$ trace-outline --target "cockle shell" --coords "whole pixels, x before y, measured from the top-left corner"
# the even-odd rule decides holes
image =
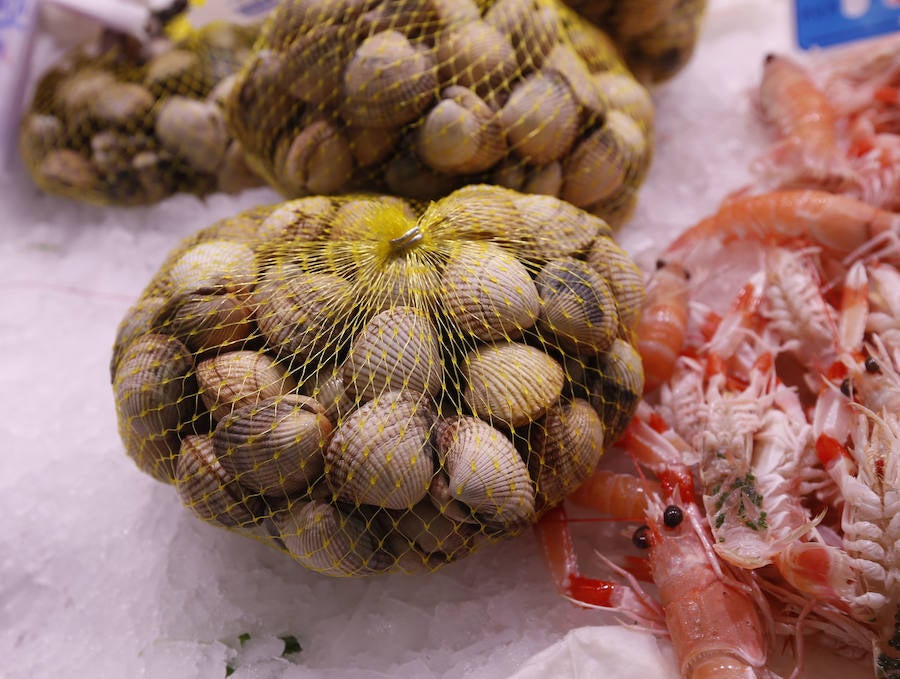
[[[143,298],[128,309],[125,316],[119,325],[114,343],[112,357],[110,363],[110,371],[111,379],[114,380],[116,370],[126,349],[140,336],[150,334],[156,322],[157,315],[166,305],[170,300],[166,297],[151,295]]]
[[[501,124],[507,136],[511,149],[520,157],[528,162],[542,164],[557,160],[567,153],[575,139],[580,119],[577,103],[563,80],[556,75],[539,72],[530,75],[516,85],[499,115]]]
[[[603,277],[609,285],[615,298],[620,320],[620,333],[626,335],[636,331],[645,297],[645,289],[642,272],[623,249],[618,246],[612,238],[604,236],[596,239],[593,243],[586,259],[587,264]]]
[[[379,536],[373,533],[370,526],[359,516],[346,513],[334,505],[318,501],[306,502],[295,502],[284,512],[276,515],[274,522],[281,540],[293,559],[310,569],[332,576],[362,576],[387,570],[395,561],[393,557],[379,550]]]
[[[469,88],[484,98],[490,96],[498,87],[509,83],[518,69],[516,54],[508,37],[484,21],[479,20],[465,23],[439,33],[436,39],[436,53],[441,82]]]
[[[540,69],[545,58],[562,38],[562,22],[556,7],[552,3],[539,0],[499,0],[491,5],[484,17],[485,22],[507,35],[514,46],[520,68],[525,72]]]
[[[215,104],[180,96],[172,96],[162,102],[156,120],[155,130],[163,146],[173,154],[184,159],[198,172],[215,173],[222,164],[229,141],[229,136],[221,110]]]
[[[196,367],[196,374],[200,397],[215,420],[220,421],[231,412],[248,404],[258,404],[267,398],[284,395],[296,389],[296,384],[283,368],[275,364],[267,355],[248,350],[222,353],[199,362]]]
[[[237,292],[246,292],[253,281],[255,274],[253,250],[247,244],[226,240],[214,239],[196,245],[184,252],[170,268],[168,278],[171,288],[171,294],[176,297],[212,289]]]
[[[361,16],[375,7],[382,0],[329,0],[325,2],[318,0],[292,0],[280,3],[270,16],[272,20],[266,22],[263,28],[262,39],[264,43],[277,50],[287,50],[296,40],[298,34],[314,26],[330,23],[342,23],[346,25],[352,25],[359,22]]]
[[[114,179],[117,174],[126,172],[130,169],[131,159],[136,151],[137,146],[135,137],[119,133],[112,130],[104,130],[92,136],[90,140],[91,158],[94,165],[104,176]]]
[[[556,197],[561,191],[563,178],[562,173],[562,167],[559,161],[553,161],[553,162],[533,168],[528,174],[522,186],[522,192],[532,194],[542,194]]]
[[[143,81],[145,86],[156,93],[163,93],[178,92],[179,86],[197,91],[204,91],[210,84],[202,82],[202,68],[199,56],[195,51],[184,49],[169,49],[155,56],[147,62]]]
[[[140,469],[159,480],[170,483],[175,478],[176,462],[180,447],[178,432],[182,416],[193,410],[193,395],[197,392],[191,372],[194,366],[190,351],[174,337],[158,334],[147,334],[132,342],[125,351],[115,371],[113,385],[118,412],[119,432],[129,456],[133,458]]]
[[[311,241],[317,239],[323,235],[333,220],[335,209],[330,198],[321,196],[311,196],[284,202],[270,213],[258,228],[259,241],[281,240],[300,241]]]
[[[250,307],[238,296],[233,293],[223,292],[219,294],[192,293],[177,299],[172,313],[171,324],[171,332],[180,339],[194,352],[215,351],[226,350],[247,339],[253,330]]]
[[[155,98],[150,91],[138,84],[121,82],[110,83],[95,99],[90,100],[88,111],[92,117],[105,124],[118,125],[137,124],[150,110],[156,102]]]
[[[92,102],[103,96],[104,92],[111,86],[117,82],[115,77],[111,72],[92,68],[88,68],[77,71],[60,82],[55,94],[55,97],[60,106],[65,117],[73,117],[82,116],[89,108]]]
[[[571,258],[550,260],[538,274],[535,281],[541,300],[539,323],[541,331],[560,345],[579,354],[599,354],[607,350],[619,331],[619,318],[614,295],[604,278],[585,262]]]
[[[303,491],[321,475],[324,467],[324,451],[330,439],[332,427],[321,404],[311,397],[287,394],[250,402],[222,418],[215,428],[213,439],[217,460],[244,486],[274,497],[284,496]]]
[[[354,339],[344,363],[343,381],[349,391],[363,401],[368,401],[388,390],[407,389],[434,397],[441,388],[443,379],[441,353],[435,328],[425,313],[416,307],[399,306],[387,309],[374,316]]]
[[[282,273],[275,269],[264,274],[253,295],[257,325],[271,347],[280,355],[295,355],[295,368],[299,368],[308,357],[321,355],[326,361],[331,357],[325,355],[336,351],[345,334],[345,324],[352,310],[350,284],[344,279],[336,275],[321,273]]]
[[[344,72],[343,85],[344,98],[341,107],[341,114],[349,123],[360,126],[393,128],[412,121],[426,109],[436,94],[438,84],[434,60],[430,53],[413,45],[403,34],[393,30],[387,30],[368,37],[357,49]]]
[[[166,165],[159,154],[151,151],[143,151],[138,153],[132,158],[131,165],[143,193],[145,200],[149,202],[161,200],[170,194],[174,187],[173,177],[167,170]]]
[[[473,525],[453,520],[437,509],[431,502],[424,501],[419,503],[411,509],[400,512],[393,512],[396,516],[396,530],[406,542],[408,548],[430,555],[440,555],[447,560],[459,558],[472,550],[475,545],[478,529]]]
[[[389,195],[374,195],[370,197],[349,199],[338,207],[332,220],[329,235],[329,240],[365,240],[373,237],[373,226],[380,218],[384,216],[386,207],[396,208],[403,215],[415,223],[416,217],[416,212],[408,202],[400,198]]]
[[[347,126],[346,131],[349,146],[357,167],[363,168],[372,166],[386,160],[394,150],[401,138],[400,129],[377,128],[371,127]]]
[[[481,340],[515,339],[536,322],[540,303],[537,290],[525,266],[511,253],[492,243],[483,241],[462,242],[449,259],[442,277],[442,305],[448,317],[458,329]]]
[[[397,194],[420,200],[435,200],[451,192],[458,187],[462,180],[455,176],[439,173],[424,165],[412,151],[405,151],[397,154],[389,161],[385,170],[385,181],[391,191]]]
[[[510,440],[483,420],[464,416],[442,421],[438,429],[437,443],[439,462],[448,475],[450,492],[454,498],[468,506],[488,523],[514,524],[534,516],[534,488],[526,467],[518,452]]]
[[[553,506],[558,504],[593,473],[603,453],[606,442],[604,435],[604,423],[591,404],[582,399],[575,399],[571,402],[552,406],[542,419],[532,425],[529,435],[528,467],[535,484],[538,498],[544,506]]]
[[[615,43],[607,33],[586,21],[567,22],[566,38],[568,43],[592,73],[622,69],[622,59]]]
[[[337,22],[326,22],[317,24],[311,24],[294,36],[294,42],[283,52],[296,73],[289,91],[291,95],[304,102],[317,105],[332,103],[340,97],[340,89],[337,85],[357,45],[356,33]]]
[[[513,197],[515,207],[519,213],[518,221],[527,237],[520,248],[523,255],[531,259],[546,260],[586,252],[597,237],[611,235],[612,231],[602,219],[578,209],[572,205],[551,196],[518,194]]]
[[[507,151],[503,130],[495,112],[473,91],[461,86],[451,86],[443,90],[440,101],[425,115],[422,125],[416,130],[416,153],[427,165],[436,170],[452,174],[468,174],[486,170],[499,161]]]
[[[344,384],[341,366],[336,364],[320,366],[309,379],[304,382],[301,389],[303,394],[315,399],[325,408],[325,414],[333,425],[339,425],[348,413],[352,411],[355,405]]]
[[[434,466],[428,437],[432,422],[432,415],[426,398],[416,392],[401,390],[382,393],[349,414],[336,429],[326,452],[326,477],[329,486],[340,500],[397,509],[410,508],[425,497],[434,471]]]
[[[649,32],[665,21],[670,19],[673,10],[678,3],[678,0],[631,0],[627,3],[616,3],[607,19],[614,34],[620,39],[625,40],[636,37]]]
[[[20,137],[20,148],[27,162],[33,163],[44,157],[49,151],[62,145],[63,135],[63,125],[59,118],[53,115],[34,113],[29,113],[22,119]]]
[[[256,522],[256,517],[262,512],[258,496],[246,494],[230,473],[225,470],[216,458],[211,436],[189,435],[182,440],[174,484],[183,504],[202,520],[228,527],[248,526]]]
[[[555,360],[539,349],[515,342],[502,342],[476,348],[468,353],[462,362],[462,371],[466,386],[463,395],[464,401],[477,416],[489,422],[503,423],[514,427],[526,424],[541,416],[560,396],[564,380],[563,370]]]
[[[100,179],[95,169],[88,158],[82,154],[68,149],[58,149],[49,152],[40,162],[37,171],[38,178],[49,190],[67,193],[74,191],[89,193],[96,190],[100,184]]]
[[[353,159],[349,142],[344,133],[334,122],[324,119],[312,119],[294,137],[286,136],[279,142],[274,159],[276,176],[282,190],[290,195],[300,195],[310,193],[333,193],[346,184],[353,174]]]
[[[603,421],[606,440],[611,443],[616,441],[624,431],[632,417],[644,392],[644,373],[641,358],[633,346],[623,339],[616,339],[607,353],[601,360],[598,369],[599,377],[592,382],[590,400]]]
[[[571,91],[576,102],[593,118],[604,115],[607,109],[607,103],[593,79],[589,67],[569,43],[565,42],[556,45],[544,61],[542,72],[547,74],[561,77]]]
[[[592,75],[595,84],[605,98],[610,108],[621,111],[627,114],[646,130],[652,130],[654,122],[654,109],[652,99],[647,89],[625,72],[604,71]]]

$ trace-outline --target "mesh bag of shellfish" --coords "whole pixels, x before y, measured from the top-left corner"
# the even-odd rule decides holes
[[[708,0],[564,0],[568,5],[590,21],[607,31],[619,47],[630,69],[641,82],[652,83],[664,81],[676,75],[690,60],[699,36]]]
[[[605,448],[618,438],[643,392],[643,370],[632,340],[644,292],[641,273],[613,239],[604,220],[551,196],[524,194],[492,185],[471,185],[428,205],[375,194],[299,198],[221,221],[182,243],[172,252],[119,327],[111,367],[120,434],[127,452],[142,470],[175,487],[184,504],[202,519],[271,542],[308,568],[339,577],[432,569],[471,552],[482,543],[519,532],[590,476]]]
[[[24,114],[19,133],[19,146],[25,165],[37,185],[49,192],[100,204],[138,205],[155,202],[178,191],[201,195],[217,191],[234,192],[264,184],[246,163],[240,147],[226,127],[222,99],[233,76],[247,57],[260,27],[216,22],[192,31],[176,42],[163,36],[145,44],[127,35],[107,30],[94,40],[65,55],[39,79],[29,110]]]
[[[287,198],[352,190],[381,191],[416,199],[435,199],[465,184],[483,182],[532,193],[554,195],[598,215],[615,227],[629,215],[651,158],[653,106],[647,92],[626,69],[608,36],[555,0],[284,0],[267,18],[251,59],[246,63],[226,103],[230,127],[247,152],[250,164]]]

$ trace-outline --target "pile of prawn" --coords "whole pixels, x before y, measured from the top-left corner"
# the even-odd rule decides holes
[[[900,186],[885,161],[900,135],[900,116],[886,108],[887,89],[900,84],[900,56],[896,68],[873,86],[875,108],[840,100],[848,122],[818,146],[803,136],[815,122],[801,108],[797,89],[764,80],[761,98],[786,110],[781,147],[769,157],[780,178],[774,191],[734,193],[717,212],[686,231],[666,249],[649,278],[638,341],[647,382],[632,419],[617,445],[631,458],[637,474],[623,474],[602,468],[568,499],[608,515],[641,523],[631,540],[648,555],[645,561],[628,560],[624,567],[599,558],[617,578],[608,582],[581,575],[563,507],[551,511],[535,529],[557,589],[578,604],[616,610],[641,626],[670,636],[685,679],[778,677],[767,665],[771,649],[794,648],[794,678],[802,674],[805,644],[813,640],[849,656],[870,656],[874,677],[900,678],[900,263]],[[864,63],[831,72],[830,87],[870,77],[874,68],[868,52]],[[766,59],[766,74],[788,62],[779,56]],[[867,128],[868,150],[852,135]],[[866,163],[877,156],[879,172],[868,172]],[[639,583],[650,579],[655,597]]]

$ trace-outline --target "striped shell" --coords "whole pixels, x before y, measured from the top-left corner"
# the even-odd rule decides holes
[[[297,387],[294,381],[283,368],[275,364],[267,355],[249,350],[222,353],[197,363],[196,374],[200,397],[215,420],[219,421],[234,411],[246,405],[258,405],[267,398],[285,395]]]
[[[171,325],[172,332],[194,352],[219,351],[236,348],[238,344],[247,339],[253,330],[253,325],[250,318],[251,310],[242,298],[233,293],[226,292],[221,294],[209,294],[193,293],[178,299],[172,314]]]
[[[645,297],[645,289],[642,272],[622,248],[620,248],[610,237],[602,237],[595,240],[588,254],[586,263],[606,280],[615,298],[620,320],[621,333],[632,333],[636,331]]]
[[[500,86],[509,82],[518,69],[516,54],[508,37],[485,21],[477,20],[468,22],[439,34],[436,41],[436,52],[441,82],[470,88],[482,97],[488,97]]]
[[[464,401],[477,416],[489,422],[504,423],[514,427],[526,424],[540,417],[560,396],[564,380],[563,369],[554,359],[538,349],[519,343],[509,342],[481,346],[468,353],[462,362],[462,371],[466,386],[463,395]]]
[[[162,103],[156,118],[155,131],[163,147],[174,155],[185,159],[189,165],[200,172],[215,173],[223,163],[230,138],[223,115],[217,105],[181,96],[170,96]]]
[[[614,442],[621,436],[633,415],[644,392],[644,373],[641,358],[634,347],[623,339],[616,339],[607,353],[601,361],[598,369],[599,377],[595,379],[591,387],[590,401],[601,417],[607,441]]]
[[[485,14],[484,21],[508,36],[515,49],[520,68],[524,71],[540,69],[545,58],[562,38],[562,23],[556,6],[550,3],[533,0],[499,0],[492,4]]]
[[[283,137],[276,149],[274,160],[276,178],[282,191],[290,195],[301,195],[311,193],[333,193],[345,185],[353,174],[353,158],[349,142],[343,130],[327,119],[311,119],[296,135]]]
[[[527,239],[519,248],[527,258],[547,260],[586,252],[598,237],[611,235],[611,231],[608,225],[600,218],[578,209],[572,205],[551,196],[516,194],[514,204],[518,211],[524,234],[527,234]]]
[[[177,259],[169,270],[168,277],[173,295],[178,296],[219,288],[224,290],[241,291],[249,287],[255,277],[253,250],[245,244],[226,240],[215,239],[200,243],[190,248]]]
[[[580,121],[578,105],[564,81],[556,75],[539,72],[530,75],[516,85],[500,113],[500,121],[512,150],[525,161],[538,164],[548,163],[564,156],[570,149],[576,137]]]

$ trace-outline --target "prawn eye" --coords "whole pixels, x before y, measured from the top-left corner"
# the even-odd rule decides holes
[[[845,378],[841,383],[840,388],[841,393],[846,397],[850,397],[851,393],[850,381],[849,378]]]
[[[657,259],[655,263],[655,267],[657,271],[658,270],[664,267],[666,262],[662,259]]]
[[[663,521],[665,525],[670,528],[673,528],[679,525],[683,519],[683,512],[681,508],[675,505],[670,505],[665,508],[663,515]]]
[[[871,373],[875,373],[879,372],[880,368],[879,364],[873,357],[869,356],[865,360],[864,364],[866,372]]]
[[[646,549],[650,547],[650,541],[649,526],[643,525],[636,529],[632,536],[632,541],[634,545],[640,549]]]

